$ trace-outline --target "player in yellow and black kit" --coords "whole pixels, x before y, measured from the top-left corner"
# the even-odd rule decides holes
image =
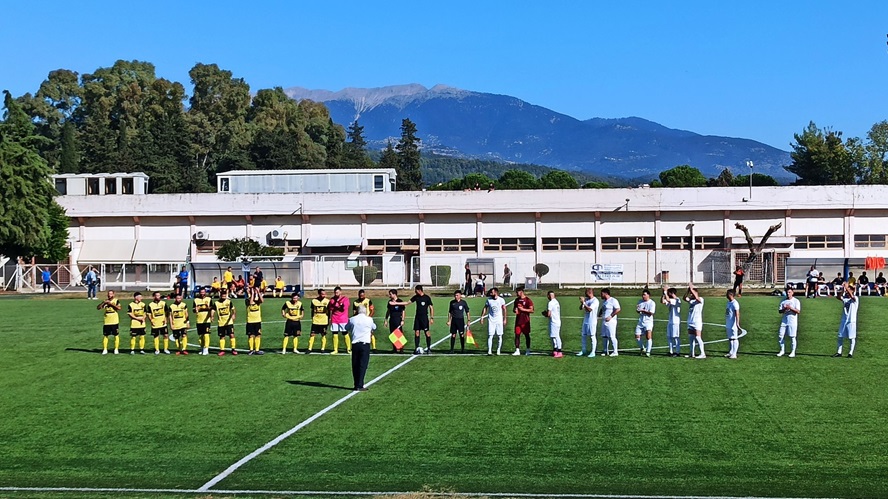
[[[168,308],[166,303],[161,300],[161,294],[158,292],[153,292],[153,302],[148,304],[148,313],[151,324],[151,332],[154,339],[155,355],[160,355],[160,337],[163,336],[163,352],[166,354],[171,354],[168,348],[169,344],[169,338],[167,328],[167,322]]]
[[[220,299],[213,303],[213,310],[217,318],[218,332],[220,347],[219,357],[225,355],[225,349],[226,337],[230,338],[231,342],[231,355],[238,355],[236,349],[236,342],[234,332],[234,325],[236,314],[232,301],[228,298],[228,290],[222,289]]]
[[[188,306],[183,300],[183,296],[181,292],[176,294],[175,298],[173,303],[169,305],[169,320],[171,325],[172,333],[178,348],[176,355],[188,355],[187,348],[187,330],[190,326]]]
[[[212,319],[212,299],[207,296],[207,292],[205,288],[201,287],[196,298],[193,301],[193,311],[196,316],[196,325],[199,342],[201,349],[198,355],[208,355],[210,343],[210,331]]]
[[[254,288],[247,291],[247,298],[245,299],[247,312],[246,330],[248,335],[249,355],[264,355],[264,351],[260,350],[261,338],[261,306],[264,301],[259,289]]]
[[[128,315],[131,320],[131,349],[130,354],[134,356],[137,340],[138,338],[140,353],[144,355],[146,324],[146,305],[142,300],[142,294],[139,292],[134,292],[134,301],[128,305]]]
[[[316,333],[320,334],[322,338],[321,352],[326,349],[326,340],[327,328],[329,324],[329,317],[328,312],[329,300],[326,296],[325,290],[319,288],[317,298],[311,300],[311,304],[312,320],[312,324],[310,332],[310,336],[308,353],[312,352]]]
[[[102,310],[104,315],[103,328],[103,355],[107,355],[108,351],[108,337],[113,335],[115,339],[114,348],[114,354],[119,354],[119,315],[118,313],[121,309],[118,299],[114,298],[114,291],[108,291],[107,299],[96,306],[97,310]]]
[[[301,334],[301,320],[304,316],[304,312],[302,304],[299,300],[299,293],[293,292],[289,301],[285,302],[281,309],[282,316],[286,319],[284,331],[283,347],[281,353],[285,355],[290,337],[293,337],[293,353],[299,354],[303,352],[298,351],[298,341]]]
[[[365,290],[359,290],[357,299],[352,304],[352,316],[358,315],[358,309],[362,306],[365,308],[367,316],[372,318],[375,310],[374,306],[371,300],[366,297]],[[376,337],[371,332],[371,349],[375,351],[376,349]]]

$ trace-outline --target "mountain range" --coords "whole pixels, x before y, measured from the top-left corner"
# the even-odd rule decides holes
[[[294,87],[284,90],[292,98],[325,102],[335,123],[347,126],[357,119],[364,128],[365,139],[374,147],[383,147],[388,140],[397,140],[402,119],[409,118],[415,123],[425,152],[441,155],[498,160],[503,162],[530,163],[593,174],[638,179],[654,178],[659,172],[681,164],[690,164],[709,176],[716,176],[726,167],[736,174],[747,174],[746,160],[754,161],[755,173],[763,173],[785,180],[793,177],[782,168],[790,163],[789,152],[749,139],[703,135],[689,131],[673,129],[639,117],[577,119],[511,96],[477,92],[440,85],[428,88],[418,83],[376,88],[348,88],[338,91],[316,90]]]

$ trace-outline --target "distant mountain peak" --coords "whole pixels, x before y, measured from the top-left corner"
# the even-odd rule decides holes
[[[349,87],[336,91],[320,89],[308,89],[300,87],[292,87],[285,89],[285,93],[290,97],[297,100],[307,99],[320,102],[341,101],[348,102],[355,106],[356,113],[354,119],[358,119],[363,112],[367,112],[384,103],[393,105],[402,108],[413,102],[438,97],[458,97],[472,94],[472,92],[443,84],[437,84],[430,88],[417,83],[370,88],[363,88]]]

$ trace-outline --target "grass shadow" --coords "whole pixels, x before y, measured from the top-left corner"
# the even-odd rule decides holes
[[[294,385],[311,387],[344,390],[348,390],[350,391],[354,388],[337,385],[333,385],[321,382],[308,381],[296,380],[287,380],[286,382],[289,384]]]

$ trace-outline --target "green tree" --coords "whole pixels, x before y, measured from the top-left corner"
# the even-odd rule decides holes
[[[77,134],[76,128],[72,121],[68,121],[62,127],[60,142],[60,153],[59,164],[57,170],[61,173],[78,173],[80,170],[76,136]]]
[[[660,186],[665,187],[703,187],[707,185],[707,180],[700,170],[689,165],[680,165],[671,169],[663,171],[659,175]],[[656,186],[652,182],[652,187]]]
[[[865,146],[865,151],[866,157],[862,177],[862,182],[870,184],[888,184],[888,121],[882,121],[873,125],[867,134],[867,141]]]
[[[602,189],[611,188],[612,186],[606,182],[596,181],[591,181],[583,184],[581,188],[588,189]]]
[[[20,106],[7,91],[4,95],[4,121],[0,123],[0,254],[25,257],[38,256],[60,260],[68,254],[67,235],[68,221],[63,209],[54,201],[55,190],[48,180],[51,171],[46,161],[36,151],[45,139],[37,135],[34,125]]]
[[[734,179],[733,173],[728,169],[724,168],[717,177],[708,179],[707,182],[707,186],[714,187],[727,187],[733,185]]]
[[[754,186],[780,186],[779,182],[771,176],[765,174],[753,173],[752,176],[752,181]],[[750,179],[749,175],[741,175],[733,178],[731,185],[738,187],[749,186]]]
[[[535,189],[539,188],[539,182],[535,176],[526,171],[510,169],[504,172],[497,181],[498,188],[503,189],[517,190],[530,189]]]
[[[801,134],[794,134],[795,143],[791,144],[793,150],[790,154],[793,164],[784,168],[798,177],[797,185],[832,185],[853,184],[862,172],[866,152],[858,139],[854,138],[843,141],[841,132],[818,128],[814,122],[810,122]]]
[[[423,186],[421,169],[420,140],[416,135],[417,131],[415,124],[410,120],[406,118],[402,120],[401,131],[401,137],[395,148],[398,155],[398,175],[397,180],[398,186],[398,190],[421,190]]]
[[[539,181],[540,188],[545,189],[576,189],[580,187],[576,179],[568,173],[560,170],[552,171],[542,176]]]
[[[380,168],[393,169],[397,172],[398,168],[398,155],[391,141],[388,141],[386,147],[382,152],[376,167]],[[397,185],[401,185],[399,181]]]
[[[344,146],[342,165],[345,168],[365,168],[372,167],[373,163],[366,151],[367,143],[363,135],[364,127],[359,124],[356,119],[347,129],[347,141]]]
[[[35,95],[26,94],[18,99],[23,109],[31,118],[36,127],[36,132],[49,140],[38,151],[55,171],[77,173],[76,160],[72,166],[71,161],[78,157],[70,152],[77,149],[78,132],[75,123],[78,119],[78,111],[83,97],[78,73],[63,69],[58,69],[50,72]]]
[[[259,256],[266,257],[283,256],[283,249],[279,248],[261,245],[260,243],[252,239],[246,238],[232,239],[224,242],[216,252],[216,257],[223,261],[235,261],[240,260],[245,257],[254,257]]]

